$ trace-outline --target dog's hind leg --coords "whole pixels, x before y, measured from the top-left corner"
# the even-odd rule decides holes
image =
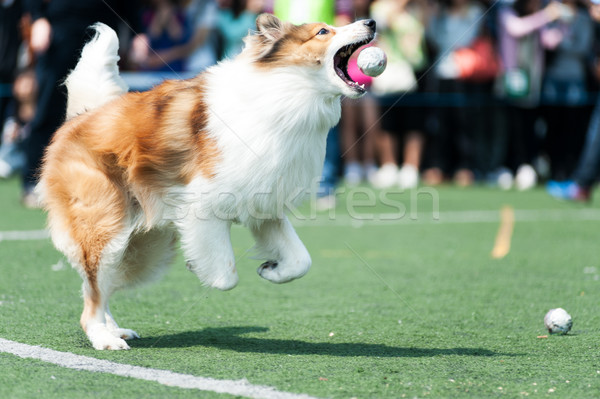
[[[80,321],[82,327],[95,349],[100,350],[109,349],[113,350],[126,349],[130,349],[124,339],[139,337],[133,330],[119,329],[111,315],[108,305],[108,298],[109,296],[107,292],[102,293],[98,283],[89,279],[83,283],[84,309]]]
[[[230,239],[230,232],[231,222],[217,219],[200,220],[195,218],[188,218],[176,221],[181,237],[181,241],[188,267],[206,285],[222,290],[230,290],[238,284],[238,275],[235,266],[235,259]]]
[[[110,241],[104,248],[96,277],[97,285],[102,304],[95,308],[90,303],[90,311],[82,316],[82,326],[96,349],[128,349],[128,345],[121,341],[140,337],[134,330],[119,327],[111,314],[108,303],[108,299],[113,292],[119,289],[133,286],[140,283],[156,279],[161,276],[163,271],[171,264],[175,254],[176,232],[170,228],[156,229],[148,231],[133,233],[125,229]],[[91,318],[88,314],[93,310],[96,316]],[[87,275],[87,281],[91,283],[91,278]],[[115,339],[106,334],[107,330]],[[104,315],[104,322],[101,316],[102,311]],[[84,283],[84,296],[86,291]]]
[[[288,219],[285,216],[281,219],[269,220],[265,221],[257,228],[252,228],[251,231],[256,240],[256,249],[260,258],[268,259],[268,261],[262,264],[257,271],[260,276],[274,283],[285,283],[301,277],[307,273],[311,265],[311,259],[307,250],[297,235]]]
[[[83,277],[84,281],[83,286],[84,308],[80,322],[82,327],[95,349],[101,350],[106,349],[117,350],[130,348],[123,339],[137,338],[138,334],[131,330],[119,328],[111,315],[108,302],[112,293],[122,285],[121,274],[121,267],[123,255],[128,245],[128,231],[123,231],[103,246],[99,254],[84,256]]]
[[[44,178],[50,230],[55,246],[64,253],[83,279],[83,290],[84,308],[80,321],[82,327],[95,349],[129,349],[124,340],[111,332],[107,324],[108,301],[113,292],[122,285],[122,260],[128,246],[133,227],[130,222],[127,194],[103,171],[90,164],[84,153],[79,159],[54,164],[52,168],[48,169]]]

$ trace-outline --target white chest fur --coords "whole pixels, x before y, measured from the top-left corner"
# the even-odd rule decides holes
[[[209,211],[223,218],[235,219],[245,224],[254,223],[255,219],[280,217],[286,205],[301,201],[310,188],[316,186],[323,166],[327,133],[340,119],[340,97],[325,96],[321,93],[317,79],[304,69],[290,67],[270,72],[257,72],[252,66],[226,63],[220,65],[209,73],[206,101],[208,108],[208,132],[217,142],[221,153],[217,164],[215,178],[210,181],[200,177],[188,187],[195,193],[201,193],[204,199],[204,212]],[[212,209],[206,209],[209,203]]]

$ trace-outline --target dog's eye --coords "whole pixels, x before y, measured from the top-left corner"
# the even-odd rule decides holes
[[[325,35],[329,33],[329,30],[328,30],[324,28],[323,28],[316,34],[319,35]]]

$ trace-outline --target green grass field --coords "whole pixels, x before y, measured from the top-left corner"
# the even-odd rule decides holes
[[[255,270],[259,263],[246,252],[254,245],[246,229],[234,227],[232,238],[238,259],[239,287],[227,293],[206,289],[185,267],[181,255],[162,281],[114,295],[111,310],[121,326],[137,330],[143,339],[130,341],[131,351],[93,351],[78,323],[81,310],[80,279],[48,240],[0,241],[0,338],[116,362],[220,379],[247,379],[250,383],[318,397],[349,398],[544,396],[568,398],[600,397],[600,319],[599,202],[586,206],[553,201],[541,189],[533,192],[503,192],[483,187],[464,189],[444,187],[412,197],[410,193],[386,195],[373,206],[367,193],[351,192],[342,197],[335,213],[317,213],[316,218],[294,222],[314,261],[309,275],[290,284],[274,285],[259,278]],[[0,398],[8,398],[221,397],[228,395],[169,387],[154,382],[69,369],[0,352]],[[23,210],[18,203],[18,182],[0,182],[0,231],[42,229],[45,223],[43,212]],[[499,224],[499,211],[504,204],[515,208],[516,220],[510,253],[498,261],[490,256]],[[542,338],[544,313],[552,307],[564,307],[574,318],[573,330],[567,335]],[[389,221],[393,209],[407,208],[404,218]],[[439,198],[439,221],[435,220],[433,197]],[[355,206],[347,209],[348,197]]]

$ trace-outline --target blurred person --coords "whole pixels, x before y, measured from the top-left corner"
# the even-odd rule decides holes
[[[280,19],[297,24],[319,21],[331,25],[341,26],[349,23],[352,19],[352,0],[305,0],[301,1],[295,0],[266,0],[265,9],[271,11]],[[331,129],[327,137],[327,144],[325,160],[316,205],[318,210],[327,210],[336,207],[335,190],[338,180],[340,161],[340,148],[338,126]]]
[[[222,58],[232,58],[241,52],[243,45],[243,38],[247,35],[249,31],[255,29],[256,25],[256,18],[263,8],[263,0],[218,0],[219,9],[217,17],[217,30],[223,42]]]
[[[429,167],[424,173],[424,179],[427,184],[440,184],[446,174],[454,174],[454,181],[461,186],[471,185],[474,179],[473,166],[474,148],[473,150],[474,132],[469,119],[470,113],[467,107],[469,86],[460,76],[460,70],[454,60],[454,50],[470,47],[480,35],[484,19],[483,18],[484,9],[478,2],[470,0],[443,0],[429,22],[427,29],[427,39],[437,54],[434,64],[434,90],[452,97],[452,106],[444,105],[435,109],[436,128],[432,133],[428,144],[429,156]]]
[[[419,170],[423,151],[425,123],[427,111],[425,107],[415,104],[423,90],[423,74],[428,63],[425,47],[425,22],[429,11],[425,0],[377,0],[372,7],[372,13],[378,25],[378,46],[384,49],[388,57],[388,68],[374,83],[373,92],[379,96],[382,128],[376,134],[376,150],[381,166],[371,181],[376,188],[385,188],[397,185],[402,189],[416,188],[419,180]],[[397,153],[399,139],[403,140],[401,163]]]
[[[510,157],[509,162],[512,170],[516,172],[516,187],[521,190],[528,190],[537,184],[537,175],[532,165],[538,154],[539,147],[535,126],[538,116],[545,56],[545,48],[555,47],[561,39],[560,32],[547,26],[565,14],[565,8],[560,4],[553,1],[543,8],[541,0],[515,0],[513,4],[502,7],[498,14],[498,28],[499,50],[504,70],[498,85],[498,95],[506,102],[507,135],[506,139],[507,153]]]
[[[187,0],[182,3],[184,8],[185,23],[190,31],[188,38],[183,43],[161,50],[154,52],[148,52],[142,61],[144,65],[153,68],[159,68],[176,60],[182,60],[183,64],[182,70],[196,73],[200,73],[217,62],[216,36],[217,16],[218,9],[216,0]]]
[[[296,0],[264,0],[265,11],[270,12],[277,16],[280,15],[286,20],[295,24],[299,24],[318,21],[337,26],[342,26],[351,22],[353,18],[353,0],[304,0],[300,1]]]
[[[30,123],[35,113],[35,104],[37,89],[35,74],[33,68],[27,68],[18,74],[15,80],[13,88],[13,94],[15,101],[15,114],[8,117],[1,132],[2,136],[2,141],[0,145],[0,177],[5,178],[9,177],[19,172],[24,168],[26,161],[25,152],[23,146],[25,139],[29,134]]]
[[[379,112],[377,103],[371,95],[369,93],[359,99],[344,98],[342,102],[342,115],[340,125],[340,140],[342,156],[344,164],[343,176],[346,183],[353,186],[358,184],[365,179],[372,180],[377,168],[375,164],[374,143],[379,127]],[[357,64],[357,56],[364,47],[355,52],[350,59],[348,69],[349,76],[356,82],[370,86],[372,79],[361,72]],[[371,0],[353,0],[355,20],[370,18],[370,12]]]
[[[593,30],[592,21],[587,10],[579,6],[577,0],[564,0],[563,3],[571,14],[554,22],[549,26],[557,30],[560,40],[556,45],[547,55],[547,61],[542,89],[542,99],[544,103],[544,116],[547,126],[545,143],[550,162],[552,180],[566,180],[573,172],[582,147],[587,124],[589,120],[587,90],[587,75],[588,59],[593,49]]]
[[[587,202],[591,200],[591,195],[593,187],[600,176],[600,96],[597,95],[596,103],[589,122],[586,134],[584,145],[576,168],[569,180],[563,181],[552,181],[548,182],[547,189],[548,193],[555,198],[583,202]],[[594,3],[590,3],[589,13],[591,17],[596,23],[595,28],[600,32],[600,4]],[[600,46],[596,42],[594,66],[593,70],[596,80],[600,82]]]
[[[145,29],[146,36],[148,37],[149,45],[153,52],[159,53],[188,42],[190,36],[189,27],[179,0],[149,0],[147,9],[143,12],[142,19]],[[184,65],[183,57],[163,59],[156,64],[151,64],[143,63],[141,69],[159,71],[170,71],[179,72],[183,71]]]
[[[31,122],[29,135],[24,142],[26,161],[23,172],[23,204],[28,207],[39,207],[37,196],[33,191],[37,181],[37,174],[44,151],[52,135],[64,120],[66,109],[66,92],[62,84],[69,70],[73,69],[79,56],[81,48],[87,39],[87,28],[96,22],[104,22],[116,28],[122,22],[122,18],[127,18],[132,26],[139,31],[139,23],[135,1],[122,2],[105,0],[53,0],[49,2],[42,0],[26,0],[24,10],[31,14],[32,21],[30,45],[36,56],[35,68],[38,91],[35,116]],[[144,40],[140,36],[134,40]]]
[[[8,178],[18,173],[23,167],[25,163],[25,155],[21,147],[23,135],[20,126],[14,117],[9,117],[6,120],[0,133],[1,144],[0,145],[0,178]]]
[[[479,82],[481,91],[477,93],[480,98],[474,106],[473,121],[476,130],[474,146],[475,150],[475,164],[477,177],[483,182],[493,187],[498,187],[504,190],[512,189],[514,182],[514,175],[506,166],[507,125],[504,102],[496,94],[496,87],[502,72],[502,68],[498,46],[498,13],[510,0],[504,0],[494,1],[486,0],[482,2],[488,7],[485,14],[482,38],[491,44],[496,67],[494,76]]]
[[[497,143],[501,140],[504,133],[501,109],[501,103],[493,96],[495,84],[501,69],[496,40],[496,15],[500,1],[479,1],[487,8],[475,27],[479,30],[476,36],[469,45],[456,48],[443,60],[445,72],[448,78],[455,76],[464,90],[464,93],[446,94],[441,96],[446,107],[459,107],[464,108],[468,116],[468,125],[466,139],[461,140],[455,148],[461,148],[461,141],[465,147],[468,162],[461,162],[468,165],[468,170],[459,171],[455,175],[455,181],[460,185],[468,185],[474,180],[480,180],[494,178],[494,183],[497,170],[504,161],[504,151],[498,151]],[[451,164],[457,160],[450,157]]]
[[[185,70],[198,73],[215,64],[217,60],[217,40],[216,36],[217,10],[218,10],[216,0],[188,0],[190,1],[186,8],[186,13],[188,21],[190,21],[193,33],[189,45],[191,51],[186,61]]]
[[[5,121],[8,116],[9,107],[12,100],[11,87],[15,79],[17,67],[17,58],[21,41],[21,35],[19,25],[21,19],[22,11],[21,0],[0,0],[0,132],[4,126]]]

